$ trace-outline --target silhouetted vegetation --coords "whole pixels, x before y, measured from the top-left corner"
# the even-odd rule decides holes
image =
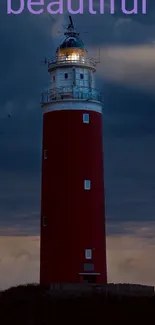
[[[140,324],[145,320],[154,319],[155,311],[155,297],[140,297],[122,296],[114,294],[97,293],[81,294],[81,296],[77,296],[75,295],[71,297],[66,295],[62,297],[55,297],[51,296],[47,288],[39,285],[31,284],[29,285],[17,286],[1,292],[0,301],[0,324],[5,325],[5,324],[24,325],[55,325],[60,323],[63,324],[67,324],[71,321],[72,325],[77,324],[81,325],[86,324],[90,324],[91,321],[96,325],[104,323],[111,324],[111,321],[120,324],[122,321],[125,325],[129,322]]]

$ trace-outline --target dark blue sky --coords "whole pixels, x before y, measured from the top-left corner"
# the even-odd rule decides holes
[[[149,51],[144,50],[145,45],[151,44],[151,51],[155,51],[153,43],[155,32],[155,6],[154,1],[148,2],[147,15],[124,16],[118,9],[114,16],[107,13],[103,16],[97,15],[92,16],[86,12],[83,16],[75,15],[74,20],[87,47],[94,49],[111,47],[116,48],[129,49],[128,60],[130,60],[130,48],[133,50],[131,58],[134,61],[135,46],[141,46],[141,55],[144,59],[142,66],[140,58],[136,59],[137,73],[134,78],[134,73],[127,79],[126,68],[121,67],[125,77],[118,77],[118,71],[109,72],[107,60],[102,60],[98,70],[102,70],[103,74],[98,76],[97,85],[104,93],[105,101],[103,117],[104,131],[105,186],[107,225],[124,222],[146,222],[155,221],[155,124],[155,94],[154,90],[155,80],[155,62],[150,66]],[[18,16],[6,14],[6,0],[1,0],[0,7],[0,100],[0,227],[6,235],[9,228],[15,229],[16,233],[39,234],[40,198],[41,137],[42,133],[42,114],[40,104],[40,96],[41,90],[48,86],[49,78],[47,70],[40,62],[45,56],[50,57],[54,56],[56,47],[60,42],[62,35],[58,34],[66,25],[68,21],[67,15],[50,17],[46,15],[34,16],[26,11]],[[11,114],[11,119],[7,118],[7,114]],[[113,61],[115,61],[115,49],[114,54]],[[11,3],[19,3],[15,0]],[[143,72],[141,79],[141,68]]]

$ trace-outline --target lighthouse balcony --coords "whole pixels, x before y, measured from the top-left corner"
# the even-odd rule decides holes
[[[68,56],[63,55],[58,57],[53,58],[49,60],[48,61],[48,69],[49,71],[55,68],[56,67],[62,67],[67,66],[74,65],[91,68],[91,69],[96,70],[96,62],[94,58],[87,58],[83,56],[81,56],[77,54],[72,54]]]
[[[66,87],[63,87],[51,89],[48,90],[43,92],[41,96],[41,105],[51,103],[56,101],[67,100],[88,100],[97,101],[103,103],[103,99],[102,94],[98,89],[96,89],[85,87],[81,87],[70,86]]]

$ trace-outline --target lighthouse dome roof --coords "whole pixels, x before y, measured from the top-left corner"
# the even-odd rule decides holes
[[[59,49],[71,48],[75,48],[84,49],[84,45],[81,39],[80,38],[72,37],[68,37],[60,44]]]

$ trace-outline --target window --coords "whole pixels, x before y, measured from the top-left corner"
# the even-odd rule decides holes
[[[65,73],[64,77],[65,75],[65,79],[68,79],[68,73]]]
[[[83,114],[83,123],[89,123],[89,114]]]
[[[80,79],[84,79],[84,74],[82,72],[80,75]]]
[[[55,81],[55,76],[53,76],[53,81]]]
[[[47,150],[44,150],[44,160],[47,159]]]
[[[85,180],[84,183],[84,189],[86,190],[90,190],[91,186],[91,181],[89,180]]]
[[[47,224],[47,217],[45,215],[43,218],[43,226],[46,226]]]
[[[84,271],[86,272],[90,271],[94,271],[94,264],[90,263],[84,263]]]
[[[88,259],[92,259],[92,249],[85,249],[85,258]]]

